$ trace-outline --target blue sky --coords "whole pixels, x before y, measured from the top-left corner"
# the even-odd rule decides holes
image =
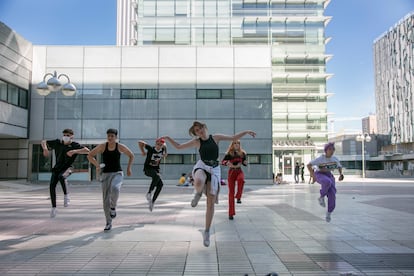
[[[361,118],[375,112],[375,106],[373,60],[373,41],[395,24],[407,14],[414,11],[414,0],[332,0],[324,14],[333,17],[326,29],[326,35],[333,38],[327,45],[326,54],[332,54],[333,58],[327,63],[327,72],[335,75],[327,82],[327,91],[334,94],[328,101],[328,111],[334,115],[334,132],[355,132],[361,129],[361,121],[354,118]],[[116,45],[116,0],[0,0],[0,20],[31,42],[38,45]]]

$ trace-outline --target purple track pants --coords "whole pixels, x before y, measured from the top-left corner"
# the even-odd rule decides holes
[[[336,194],[335,179],[331,172],[322,172],[316,171],[315,174],[316,182],[318,182],[321,186],[320,193],[321,197],[327,196],[328,200],[328,212],[332,212],[335,208],[336,204]]]

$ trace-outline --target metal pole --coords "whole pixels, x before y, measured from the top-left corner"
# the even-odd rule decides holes
[[[362,139],[362,177],[365,178],[365,148],[364,150],[365,135]]]

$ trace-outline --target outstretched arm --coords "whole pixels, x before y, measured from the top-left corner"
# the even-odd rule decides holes
[[[198,139],[193,139],[181,144],[177,143],[175,140],[168,136],[164,136],[163,138],[169,142],[174,148],[179,149],[184,149],[193,147],[197,147],[199,146],[199,142]]]
[[[231,135],[217,134],[213,135],[215,140],[218,142],[218,141],[223,140],[238,140],[244,136],[248,134],[249,135],[253,137],[257,136],[255,135],[257,134],[253,131],[249,130],[245,130],[233,135]]]
[[[83,148],[68,151],[67,154],[70,157],[74,155],[75,154],[88,154],[90,152],[89,148],[85,147],[81,147]]]

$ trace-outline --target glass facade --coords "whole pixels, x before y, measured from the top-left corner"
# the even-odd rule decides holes
[[[137,45],[157,44],[180,45],[218,45],[253,44],[324,44],[324,20],[319,19],[323,16],[324,7],[328,1],[321,0],[305,1],[291,1],[287,0],[279,1],[213,0],[137,0],[133,6],[136,20],[131,21],[135,31],[135,35],[131,40]]]
[[[210,133],[232,134],[249,128],[257,132],[257,138],[246,137],[242,139],[243,147],[252,159],[248,169],[249,178],[264,179],[272,177],[272,134],[271,65],[265,61],[270,60],[270,46],[206,47],[182,46],[178,48],[165,46],[118,47],[114,46],[104,47],[52,46],[48,47],[34,46],[35,57],[46,61],[46,68],[32,72],[36,77],[58,68],[60,72],[67,74],[79,90],[73,97],[65,97],[61,92],[50,94],[45,97],[32,93],[32,105],[37,113],[44,113],[43,120],[31,120],[31,134],[33,158],[31,171],[33,179],[48,180],[48,173],[40,169],[50,167],[49,161],[39,157],[37,141],[44,139],[56,139],[64,128],[72,128],[75,133],[75,139],[81,143],[91,147],[105,141],[107,128],[118,128],[120,142],[126,144],[135,154],[132,178],[146,178],[142,172],[144,159],[137,145],[138,140],[144,140],[153,145],[158,136],[168,135],[182,142],[191,139],[187,131],[195,119],[206,123]],[[199,153],[194,149],[183,150],[179,151],[169,146],[169,157],[161,164],[164,179],[175,179],[183,172],[191,171]],[[223,158],[229,142],[220,142],[220,157]],[[257,52],[267,53],[253,59],[245,59],[246,55],[250,56]],[[99,55],[111,56],[103,62]],[[83,173],[85,168],[83,163],[77,170]],[[122,157],[122,166],[126,167],[127,159]]]

